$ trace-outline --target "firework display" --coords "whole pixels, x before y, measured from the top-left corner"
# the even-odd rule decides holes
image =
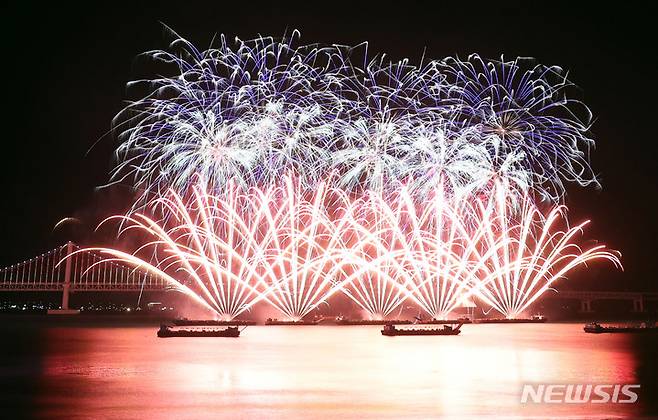
[[[172,68],[173,76],[132,82],[129,86],[142,84],[149,94],[129,104],[114,120],[122,142],[117,151],[119,163],[113,172],[113,182],[130,181],[147,197],[169,188],[187,189],[199,173],[212,190],[221,191],[230,181],[242,186],[262,186],[278,182],[284,174],[292,172],[310,189],[335,172],[335,183],[348,191],[379,190],[400,181],[409,182],[417,192],[426,193],[440,183],[455,196],[486,190],[492,176],[504,178],[514,189],[534,192],[539,199],[561,200],[564,189],[563,179],[583,185],[596,182],[585,158],[593,142],[587,134],[590,115],[586,107],[566,96],[570,84],[559,67],[530,66],[524,61],[486,61],[475,54],[464,61],[454,58],[431,61],[415,67],[406,60],[393,62],[367,57],[367,48],[294,46],[295,35],[279,41],[269,38],[229,43],[222,35],[218,47],[200,51],[181,37],[172,42],[170,51],[151,51],[145,55]]]
[[[110,218],[122,220],[122,235],[138,229],[146,240],[133,256],[110,248],[93,248],[103,254],[165,278],[173,288],[191,296],[222,319],[230,320],[262,300],[276,308],[290,320],[298,321],[338,291],[342,291],[374,319],[383,319],[405,300],[412,301],[434,318],[444,319],[465,299],[476,298],[510,318],[517,317],[555,282],[578,265],[604,258],[619,266],[618,256],[600,244],[583,250],[578,244],[579,234],[588,222],[564,229],[565,208],[557,205],[545,218],[528,198],[524,199],[517,219],[509,219],[504,195],[497,195],[476,201],[457,202],[435,196],[420,204],[414,203],[407,188],[401,187],[392,198],[371,193],[363,197],[351,198],[338,189],[321,184],[314,193],[305,194],[300,183],[286,177],[282,187],[263,190],[256,188],[243,189],[230,184],[227,192],[216,197],[197,185],[188,201],[172,190],[158,198],[150,206],[162,217],[154,220],[140,213]]]
[[[593,143],[589,130],[591,114],[585,105],[569,96],[571,85],[562,69],[534,64],[526,59],[493,61],[474,55],[464,60],[452,57],[412,64],[407,60],[395,62],[368,56],[367,43],[357,47],[297,45],[298,32],[288,37],[229,41],[221,35],[215,47],[202,51],[178,36],[168,49],[144,54],[169,70],[170,75],[130,83],[148,93],[129,104],[114,120],[120,143],[110,182],[131,184],[139,194],[128,214],[118,217],[122,236],[137,231],[145,243],[131,254],[109,248],[97,248],[109,257],[149,270],[224,319],[231,319],[260,302],[267,302],[291,320],[300,320],[336,293],[346,295],[373,318],[384,319],[404,302],[412,302],[432,317],[443,319],[470,298],[511,318],[517,317],[567,273],[590,260],[605,259],[620,267],[619,255],[601,245],[579,247],[580,233],[587,223],[569,226],[563,201],[566,181],[584,186],[597,183],[587,159]]]

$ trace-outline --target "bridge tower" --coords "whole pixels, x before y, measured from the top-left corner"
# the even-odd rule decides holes
[[[591,305],[591,300],[587,299],[583,299],[582,301],[581,299],[581,311],[579,312],[585,313],[589,313],[593,312]]]
[[[633,300],[633,312],[640,313],[644,312],[644,304],[642,296],[641,296],[638,298]]]
[[[62,291],[62,303],[60,309],[48,310],[48,314],[57,315],[71,315],[78,314],[81,312],[79,310],[71,309],[69,307],[69,299],[71,284],[71,270],[72,258],[68,258],[74,252],[74,245],[72,241],[68,241],[66,247],[66,255],[67,257],[65,265],[65,274],[63,286]]]

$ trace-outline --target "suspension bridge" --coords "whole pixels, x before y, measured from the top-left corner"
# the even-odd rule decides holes
[[[18,292],[35,291],[62,291],[61,309],[52,313],[71,313],[78,312],[69,308],[69,297],[71,292],[79,291],[92,292],[128,292],[161,291],[168,289],[168,285],[161,277],[120,264],[114,261],[109,261],[93,251],[83,250],[71,241],[40,255],[7,267],[0,269],[0,292],[14,291]]]
[[[52,313],[71,313],[78,312],[69,308],[69,297],[72,292],[129,292],[164,291],[171,288],[161,277],[123,265],[114,261],[109,261],[93,251],[83,250],[71,241],[40,255],[7,267],[0,269],[0,292],[55,291],[62,292],[61,309]],[[565,291],[557,293],[549,293],[543,298],[562,298],[578,300],[581,305],[581,312],[593,312],[591,302],[598,300],[618,300],[633,301],[633,312],[644,312],[644,302],[658,300],[658,293],[594,291]]]

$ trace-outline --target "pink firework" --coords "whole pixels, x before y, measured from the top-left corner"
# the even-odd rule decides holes
[[[307,192],[298,181],[286,176],[281,186],[263,189],[238,187],[231,183],[221,196],[211,195],[197,185],[186,199],[172,191],[154,201],[150,208],[162,217],[155,220],[140,213],[112,217],[122,222],[121,235],[137,231],[144,243],[131,254],[108,248],[96,249],[116,260],[123,261],[163,277],[177,290],[189,296],[222,319],[231,319],[262,301],[272,305],[290,320],[300,320],[340,290],[375,319],[384,319],[405,301],[413,302],[433,318],[445,319],[463,302],[473,298],[510,318],[516,318],[554,284],[577,266],[602,258],[620,267],[619,256],[601,244],[582,249],[577,241],[588,221],[572,227],[566,226],[566,207],[556,206],[544,216],[527,196],[511,199],[505,186],[494,186],[492,196],[457,199],[444,194],[441,184],[422,201],[416,200],[405,186],[399,186],[394,193],[370,192],[352,198],[341,190],[321,182],[313,192]]]

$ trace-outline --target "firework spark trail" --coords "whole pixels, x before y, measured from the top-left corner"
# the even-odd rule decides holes
[[[332,252],[340,242],[327,213],[328,196],[322,186],[307,200],[300,191],[300,184],[287,176],[283,187],[265,189],[243,189],[231,183],[221,197],[210,194],[199,185],[187,199],[173,191],[153,201],[150,208],[163,216],[157,220],[139,213],[125,216],[113,216],[102,223],[114,220],[121,220],[119,236],[135,232],[148,238],[132,255],[109,248],[93,248],[109,256],[111,260],[120,260],[162,276],[177,290],[191,296],[222,319],[232,319],[263,299],[291,320],[299,320],[343,287],[343,283],[334,281],[326,274],[336,263],[337,253]]]
[[[335,184],[349,191],[384,190],[410,178],[414,180],[412,191],[422,197],[443,181],[446,192],[458,196],[487,193],[486,173],[507,174],[511,186],[540,198],[561,201],[564,190],[563,179],[585,185],[596,182],[587,162],[587,153],[593,142],[587,133],[590,112],[580,103],[567,97],[570,85],[558,67],[528,66],[520,59],[510,62],[487,61],[475,55],[464,61],[454,58],[426,61],[417,66],[406,61],[388,62],[383,56],[368,58],[366,43],[356,47],[297,45],[298,32],[279,40],[268,38],[230,42],[220,36],[218,46],[202,51],[178,36],[168,50],[149,51],[145,55],[172,68],[172,76],[132,82],[146,87],[150,94],[129,104],[114,120],[121,141],[111,182],[129,182],[144,194],[140,204],[171,187],[182,192],[192,185],[195,174],[200,174],[212,194],[220,193],[230,181],[242,187],[266,188],[290,172],[310,191],[336,173]],[[583,106],[585,117],[576,117]]]
[[[397,213],[402,216],[399,225],[401,229],[400,239],[409,243],[403,248],[407,251],[405,257],[413,272],[413,281],[407,285],[410,294],[414,295],[422,309],[435,319],[446,319],[451,311],[459,305],[462,295],[467,291],[469,254],[464,251],[468,245],[469,233],[463,222],[468,219],[458,212],[466,210],[465,206],[461,205],[454,208],[447,200],[437,197],[443,197],[443,190],[441,184],[435,198],[417,207],[407,192],[403,189],[398,200],[400,208]]]
[[[307,201],[300,191],[300,183],[286,176],[283,187],[273,189],[266,194],[256,188],[251,190],[255,195],[258,208],[271,209],[263,212],[265,216],[262,224],[263,234],[259,241],[259,246],[264,257],[262,264],[267,268],[266,281],[270,285],[270,293],[276,296],[282,303],[277,307],[291,320],[300,320],[341,288],[343,282],[335,282],[328,273],[330,268],[336,264],[335,244],[340,241],[326,210],[332,206],[326,201],[332,199],[328,196],[326,188],[322,183]]]
[[[465,231],[460,218],[450,207],[446,200],[433,200],[417,210],[408,189],[403,188],[392,198],[372,193],[368,198],[354,201],[351,206],[358,217],[351,216],[348,233],[357,232],[354,242],[345,242],[346,251],[359,257],[353,262],[352,273],[343,290],[375,319],[384,318],[406,299],[410,299],[435,318],[443,318],[459,304],[461,295],[467,290],[467,260],[457,252],[463,245]],[[394,207],[390,203],[398,203]]]
[[[557,281],[577,266],[602,258],[620,266],[618,255],[599,245],[582,250],[576,239],[588,222],[562,230],[559,222],[566,219],[566,207],[556,206],[544,217],[529,197],[524,198],[518,218],[509,218],[504,186],[494,196],[476,201],[454,201],[444,197],[441,188],[424,203],[416,203],[406,186],[400,186],[394,197],[372,192],[365,197],[352,198],[339,189],[321,184],[315,192],[305,195],[300,181],[286,176],[281,187],[243,189],[231,183],[223,196],[214,196],[198,186],[188,200],[173,192],[154,201],[153,208],[161,211],[163,219],[154,220],[140,213],[112,217],[125,222],[120,234],[138,231],[149,239],[132,254],[106,248],[93,248],[110,256],[163,277],[178,290],[191,297],[223,319],[231,319],[263,300],[292,320],[300,320],[338,291],[342,291],[376,319],[385,318],[406,299],[412,301],[434,318],[444,319],[465,299],[475,297],[510,318],[517,317]]]
[[[604,245],[594,245],[583,250],[576,240],[590,221],[586,221],[570,228],[566,223],[566,206],[555,206],[545,217],[529,199],[525,199],[517,222],[511,222],[505,213],[505,205],[499,202],[505,198],[500,196],[479,204],[480,222],[479,232],[472,239],[479,249],[472,273],[473,282],[469,292],[494,308],[508,318],[516,318],[548,290],[558,280],[577,267],[596,260],[606,260],[612,262],[615,267],[622,268],[618,252],[608,250]]]
[[[177,68],[178,77],[136,81],[131,84],[147,84],[152,90],[152,94],[131,104],[118,117],[118,121],[127,118],[126,124],[120,125],[124,142],[117,151],[120,162],[113,175],[115,181],[132,176],[136,187],[155,193],[166,188],[186,188],[198,172],[211,185],[222,187],[232,180],[243,186],[272,180],[292,167],[301,174],[312,173],[324,159],[323,138],[330,134],[331,127],[324,116],[330,115],[337,101],[325,97],[332,94],[321,90],[312,83],[319,69],[312,67],[317,55],[326,55],[320,50],[309,47],[293,48],[288,44],[293,38],[279,42],[264,38],[248,43],[237,40],[233,50],[222,36],[219,48],[201,51],[185,40],[178,38],[170,45],[174,52],[150,51],[146,55]],[[263,171],[252,171],[260,161],[265,163]],[[304,161],[313,161],[315,165],[306,165]],[[316,152],[320,155],[311,159]]]
[[[119,219],[122,223],[121,235],[136,230],[151,240],[146,242],[131,255],[109,248],[97,248],[103,253],[162,276],[177,290],[181,291],[214,312],[222,319],[231,319],[248,309],[259,300],[269,300],[265,283],[252,262],[259,257],[251,234],[255,229],[244,216],[244,202],[233,190],[226,201],[210,196],[200,188],[195,190],[191,199],[187,202],[173,191],[153,202],[153,208],[161,207],[162,211],[167,217],[157,221],[138,213],[131,216],[116,216],[105,221]],[[277,306],[276,301],[271,304]]]
[[[440,63],[441,73],[447,76],[447,83],[456,87],[448,92],[460,104],[458,113],[463,117],[464,124],[469,127],[480,126],[483,132],[495,134],[499,138],[506,153],[521,153],[523,165],[532,177],[539,197],[557,202],[564,193],[563,179],[582,185],[598,184],[587,159],[589,150],[595,143],[588,133],[592,114],[583,103],[567,96],[573,85],[566,77],[566,72],[559,67],[534,64],[531,59],[518,58],[512,61],[491,61],[474,54],[466,60],[448,57]]]
[[[374,194],[369,197],[348,201],[345,213],[341,214],[336,228],[342,241],[340,245],[345,256],[339,263],[341,277],[333,274],[344,283],[343,292],[370,314],[371,319],[385,319],[405,298],[404,290],[396,280],[396,275],[402,268],[397,259],[391,257],[397,253],[395,246],[395,232],[392,228],[394,224],[389,215],[383,212],[379,203],[382,198]]]
[[[474,201],[457,202],[448,200],[437,190],[434,197],[421,204],[415,203],[407,188],[401,187],[393,198],[371,193],[370,198],[354,200],[347,204],[349,209],[339,220],[348,220],[341,228],[346,238],[341,245],[345,249],[333,251],[349,256],[349,273],[343,287],[345,293],[374,318],[383,318],[405,300],[410,300],[436,319],[446,319],[464,300],[474,297],[510,318],[516,318],[555,283],[579,265],[598,260],[608,260],[621,269],[619,254],[599,244],[583,250],[578,244],[577,238],[589,221],[570,228],[558,222],[566,219],[566,207],[555,206],[545,218],[528,196],[521,199],[521,211],[514,218],[510,218],[506,187],[498,185],[494,196]]]

